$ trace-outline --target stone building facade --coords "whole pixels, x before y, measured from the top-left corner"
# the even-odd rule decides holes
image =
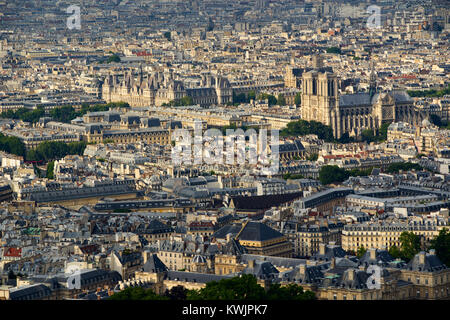
[[[384,123],[403,121],[414,124],[418,124],[426,117],[426,113],[416,110],[413,99],[404,91],[377,92],[375,73],[372,68],[369,92],[350,94],[339,94],[339,80],[336,74],[329,68],[324,68],[319,59],[310,71],[301,73],[302,101],[301,109],[302,119],[309,121],[317,121],[332,127],[334,136],[339,139],[345,132],[352,136],[360,136],[362,131],[366,129],[378,130]],[[285,80],[291,85],[295,83],[290,72],[291,76]]]
[[[121,81],[118,75],[111,75],[106,77],[102,90],[103,99],[107,102],[117,102],[121,101],[129,103],[133,107],[160,106],[171,101],[181,99],[184,97],[191,97],[194,105],[198,104],[202,106],[221,104],[232,102],[233,96],[233,91],[229,81],[223,77],[219,76],[203,75],[201,82],[201,86],[197,88],[186,88],[183,81],[176,80],[173,74],[160,72],[144,75],[141,69],[136,78],[132,71],[125,73]]]

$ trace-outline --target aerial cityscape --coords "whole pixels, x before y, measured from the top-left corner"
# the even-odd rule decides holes
[[[450,300],[450,1],[444,0],[81,0],[0,0],[0,300],[136,300],[185,301],[181,315],[218,315],[222,310],[196,307],[187,302],[197,300],[305,300]],[[223,310],[230,314],[262,315],[270,304]]]

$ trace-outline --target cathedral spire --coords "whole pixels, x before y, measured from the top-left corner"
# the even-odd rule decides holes
[[[371,98],[375,95],[377,88],[377,78],[374,67],[374,63],[371,57],[370,64],[370,70],[371,68],[370,75],[370,80],[369,93]]]

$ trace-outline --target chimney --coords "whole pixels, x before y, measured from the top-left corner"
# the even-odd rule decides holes
[[[231,233],[228,233],[226,236],[227,243],[228,242],[232,241],[231,240],[231,235],[232,237]]]
[[[301,264],[299,267],[300,274],[303,275],[306,273],[306,264]]]
[[[323,243],[320,243],[319,246],[319,254],[321,255],[325,255],[326,247],[327,246]]]
[[[426,253],[422,251],[419,254],[419,264],[425,264]]]
[[[148,258],[148,252],[144,251],[142,252],[143,260],[143,264],[145,264],[147,262]]]
[[[355,277],[355,270],[353,269],[349,269],[348,274],[348,278],[350,281],[354,281]]]
[[[376,250],[375,248],[371,248],[369,249],[370,259],[372,260],[376,260]]]
[[[248,267],[250,268],[254,268],[255,266],[255,260],[249,260],[248,263]]]
[[[336,259],[333,257],[331,260],[331,265],[330,266],[331,268],[335,268],[336,264]]]

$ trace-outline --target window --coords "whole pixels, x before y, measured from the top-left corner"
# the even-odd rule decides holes
[[[337,300],[337,295],[335,294],[333,294],[333,300]]]

